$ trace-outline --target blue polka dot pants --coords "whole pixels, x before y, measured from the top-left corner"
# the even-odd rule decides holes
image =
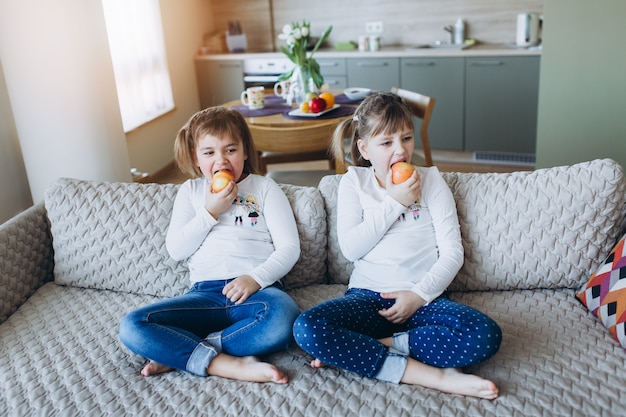
[[[378,314],[378,310],[390,308],[395,301],[383,299],[377,292],[352,288],[342,297],[327,301],[304,312],[298,317],[294,325],[294,337],[298,345],[305,351],[326,364],[352,371],[364,376],[375,377],[389,355],[389,348],[377,340],[394,335],[401,345],[394,344],[394,351],[411,357],[423,363],[442,368],[469,366],[484,361],[496,353],[500,345],[502,336],[499,326],[488,316],[470,307],[453,301],[445,297],[440,297],[417,311],[409,320],[401,324],[393,324]]]

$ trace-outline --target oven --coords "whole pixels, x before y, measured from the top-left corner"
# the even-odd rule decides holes
[[[252,59],[244,59],[243,64],[244,88],[255,86],[262,86],[268,89],[272,90],[277,82],[279,76],[291,70],[295,64],[287,58],[254,58]]]

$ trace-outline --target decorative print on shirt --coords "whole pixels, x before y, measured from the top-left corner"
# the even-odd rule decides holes
[[[242,195],[238,195],[233,201],[233,208],[232,212],[234,216],[234,224],[237,226],[243,226],[243,216],[245,213],[245,200]]]
[[[412,214],[411,215],[416,222],[419,218],[419,212],[421,208],[421,204],[418,202],[414,202],[414,203],[407,207],[407,212]],[[397,219],[398,222],[402,222],[406,221],[406,213],[402,213]]]
[[[407,208],[409,212],[411,212],[414,220],[418,220],[419,218],[419,213],[421,206],[422,205],[418,202],[415,202],[412,204]]]
[[[254,195],[242,196],[244,195],[237,195],[237,197],[233,200],[232,205],[233,206],[230,212],[234,219],[234,226],[243,226],[244,224],[243,218],[245,217],[249,218],[250,226],[256,226],[258,222],[258,219],[261,214],[260,206],[258,197]]]
[[[250,220],[250,226],[256,226],[257,222],[260,212],[258,200],[256,196],[252,195],[245,196],[245,202],[244,202],[247,213],[248,211],[248,216]]]

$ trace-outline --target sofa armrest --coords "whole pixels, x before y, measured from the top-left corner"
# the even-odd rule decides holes
[[[0,225],[0,323],[2,323],[42,285],[46,282],[53,280],[53,253],[49,223],[43,203],[39,203],[19,214]]]

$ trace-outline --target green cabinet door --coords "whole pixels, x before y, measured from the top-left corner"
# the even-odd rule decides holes
[[[321,59],[317,59],[322,74],[325,82],[331,90],[343,90],[348,87],[347,82],[346,58],[323,58]]]
[[[466,58],[465,101],[465,149],[473,151],[491,151],[525,153],[534,153],[536,148],[536,133],[537,123],[540,56],[495,56]]]
[[[432,149],[463,150],[464,146],[463,135],[464,95],[464,59],[460,57],[442,58],[424,57],[426,58],[402,58],[400,70],[401,81],[399,87],[435,98],[435,105],[429,128],[430,145]],[[418,132],[422,122],[416,118],[416,132]],[[416,146],[421,146],[421,142],[416,139]]]
[[[373,90],[390,91],[392,87],[398,86],[400,81],[399,58],[347,58],[348,72],[348,87],[360,87],[369,88]]]

